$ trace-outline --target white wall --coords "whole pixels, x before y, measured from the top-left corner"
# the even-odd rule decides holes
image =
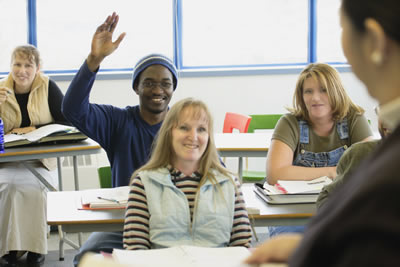
[[[285,106],[291,106],[295,84],[298,74],[275,74],[273,75],[266,75],[210,77],[180,78],[177,90],[175,92],[171,104],[185,97],[193,97],[201,99],[207,103],[214,117],[214,126],[215,132],[222,132],[223,122],[225,113],[229,111],[247,114],[280,113],[286,113]],[[106,103],[121,107],[138,104],[138,97],[131,88],[131,80],[97,80],[94,85],[91,96],[91,101],[97,103]],[[376,129],[377,121],[373,109],[376,103],[368,94],[365,88],[351,72],[343,72],[341,76],[348,93],[355,103],[363,107],[366,111],[367,118],[371,120],[373,129]],[[265,159],[253,159],[250,164],[251,169],[264,169],[265,163]],[[227,167],[236,172],[237,165],[237,161],[232,159],[227,162]],[[69,82],[57,82],[64,94],[68,87]],[[103,165],[108,162],[104,155],[98,157],[99,165]],[[80,187],[91,187],[89,185]]]

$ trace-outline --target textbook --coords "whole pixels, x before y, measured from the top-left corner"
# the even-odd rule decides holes
[[[244,247],[232,247],[212,248],[183,245],[179,246],[159,249],[143,250],[129,250],[113,249],[112,256],[115,262],[123,265],[147,267],[159,266],[168,267],[202,267],[207,266],[230,267],[238,267],[251,266],[242,263],[250,254],[250,250]]]
[[[58,124],[50,124],[41,127],[31,132],[24,134],[8,134],[4,135],[5,148],[34,144],[38,144],[52,142],[56,143],[59,142],[64,142],[81,141],[87,139],[87,136],[83,134],[73,126],[70,126]]]
[[[325,176],[308,181],[283,181],[279,180],[278,183],[273,186],[266,183],[262,184],[255,184],[255,193],[259,196],[265,201],[270,204],[287,204],[310,203],[314,203],[317,201],[319,193],[320,193],[323,187],[331,183],[332,181],[329,177]]]
[[[117,209],[125,209],[128,201],[129,193],[129,186],[124,186],[120,187],[110,188],[92,189],[84,190],[83,189],[81,199],[81,209],[92,210]]]

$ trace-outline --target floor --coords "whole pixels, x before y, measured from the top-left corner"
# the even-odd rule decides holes
[[[48,241],[48,246],[49,250],[44,262],[43,267],[69,267],[73,266],[73,258],[77,252],[77,251],[68,245],[64,243],[64,261],[59,261],[59,237],[58,232],[55,231],[50,234]],[[262,228],[257,227],[255,230],[257,234],[258,242],[253,236],[253,246],[256,246],[264,241],[268,238],[268,233],[266,227]],[[18,264],[19,267],[30,267],[26,263],[26,255],[19,259]],[[73,242],[78,243],[78,234],[68,234],[68,238]],[[90,233],[82,233],[82,242],[86,241]]]

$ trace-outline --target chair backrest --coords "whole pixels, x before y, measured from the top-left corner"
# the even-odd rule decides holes
[[[237,113],[227,112],[225,116],[223,129],[223,133],[232,133],[233,129],[237,129],[241,133],[247,133],[250,122],[253,119],[249,116]]]
[[[106,167],[101,167],[97,169],[99,178],[100,187],[103,188],[111,188],[112,186],[111,171],[111,167],[109,166],[104,166]]]
[[[255,130],[260,129],[274,129],[278,121],[282,115],[283,114],[258,114],[256,115],[250,115],[251,119],[252,117],[250,124],[248,128],[248,132],[253,134]]]

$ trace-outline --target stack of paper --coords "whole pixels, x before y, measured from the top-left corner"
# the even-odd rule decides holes
[[[154,266],[171,267],[169,266],[178,267],[250,267],[250,265],[242,264],[243,260],[251,253],[245,247],[219,248],[196,248],[192,249],[187,247],[182,247],[163,249],[159,249],[140,251],[141,250],[130,251],[114,250],[112,258],[98,254],[86,253],[82,259],[79,266],[83,267],[144,267]],[[286,267],[289,265],[282,263],[268,263],[266,264],[256,265],[262,267]],[[186,254],[183,254],[178,250],[182,250]],[[198,252],[192,253],[193,250],[197,250]]]
[[[82,205],[82,209],[111,209],[115,208],[124,209],[127,205],[129,194],[129,186],[124,186],[122,187],[111,188],[95,189],[91,189],[82,191],[82,195],[81,199]]]
[[[250,255],[250,251],[244,247],[207,248],[206,247],[184,246],[178,246],[162,249],[140,250],[134,250],[134,251],[114,249],[113,252],[113,257],[116,262],[132,266],[149,267],[157,266],[170,267],[202,267],[207,266],[230,267],[239,267],[250,266],[241,263]]]
[[[279,180],[276,185],[272,186],[267,183],[263,185],[256,184],[255,192],[263,199],[270,204],[314,203],[317,201],[318,195],[321,191],[324,186],[329,184],[333,181],[329,177],[325,176],[313,180],[307,181],[287,181]]]

